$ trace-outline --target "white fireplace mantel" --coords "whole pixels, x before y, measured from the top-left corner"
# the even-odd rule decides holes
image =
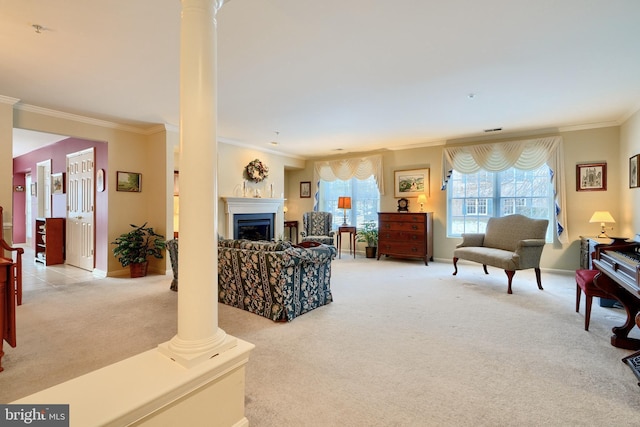
[[[226,238],[233,238],[233,226],[234,214],[270,213],[274,213],[274,225],[275,237],[282,236],[284,232],[284,217],[282,209],[284,205],[284,199],[268,198],[256,198],[234,197],[222,197],[225,203],[226,223]]]

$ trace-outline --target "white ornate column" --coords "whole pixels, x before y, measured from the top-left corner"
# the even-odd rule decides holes
[[[215,15],[226,0],[182,0],[180,78],[180,161],[185,167],[180,170],[180,235],[178,311],[178,332],[169,342],[160,345],[161,352],[185,366],[190,367],[236,345],[236,340],[218,327],[217,292],[217,199],[217,69],[216,46],[217,39]]]
[[[218,326],[217,296],[216,187],[216,158],[215,13],[224,2],[209,0],[182,0],[181,73],[181,152],[185,166],[181,171],[180,279],[178,297],[178,333],[169,342],[159,345],[159,350],[153,349],[13,402],[17,404],[38,404],[42,402],[61,402],[71,405],[70,426],[146,426],[201,425],[248,426],[249,422],[244,414],[246,365],[253,345],[225,334]]]

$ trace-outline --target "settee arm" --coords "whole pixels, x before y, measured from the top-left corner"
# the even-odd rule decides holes
[[[484,233],[465,233],[461,235],[463,239],[461,243],[455,247],[479,247],[483,246],[484,239],[485,235]]]
[[[293,260],[295,264],[309,263],[320,264],[326,263],[335,258],[337,251],[334,246],[326,245],[320,245],[320,246],[309,248],[288,248],[285,252],[289,254]]]
[[[515,252],[520,269],[533,268],[538,268],[539,266],[541,256],[545,243],[546,245],[545,239],[526,239],[518,242]]]
[[[545,245],[546,243],[545,239],[526,239],[519,241],[516,250],[517,252],[520,248],[533,247],[540,247]]]

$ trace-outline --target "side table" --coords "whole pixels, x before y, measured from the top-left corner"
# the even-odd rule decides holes
[[[289,221],[285,220],[284,223],[284,228],[288,228],[289,230],[289,241],[293,243],[292,235],[292,231],[294,227],[296,231],[295,235],[296,239],[295,240],[295,244],[298,244],[298,221],[296,220],[291,220]]]
[[[339,226],[337,236],[337,244],[338,248],[339,258],[341,258],[341,240],[342,233],[349,233],[349,247],[350,253],[353,252],[353,257],[355,258],[357,230],[355,226]]]

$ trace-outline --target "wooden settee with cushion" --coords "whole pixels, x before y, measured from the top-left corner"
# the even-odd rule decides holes
[[[487,265],[503,269],[508,277],[508,293],[512,294],[512,281],[515,271],[534,268],[538,287],[542,291],[539,263],[544,246],[548,220],[533,219],[520,215],[510,215],[503,217],[489,219],[485,233],[462,234],[463,240],[456,248],[453,253],[454,275],[457,275],[457,260],[464,259],[482,264],[486,274],[488,274]]]
[[[236,240],[219,240],[218,247],[218,272],[219,302],[263,316],[275,321],[290,321],[302,314],[332,302],[332,295],[330,287],[331,263],[337,253],[335,247],[323,244],[309,248],[295,247],[289,242],[279,242]]]

